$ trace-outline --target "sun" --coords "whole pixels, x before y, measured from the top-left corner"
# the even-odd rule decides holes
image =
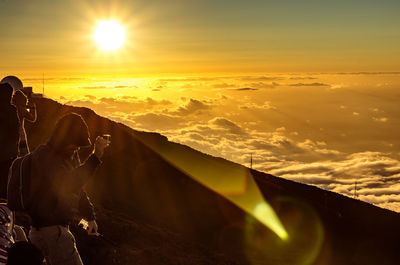
[[[117,50],[122,47],[125,41],[125,28],[117,21],[111,20],[107,20],[109,21],[104,21],[98,22],[97,27],[94,34],[94,39],[98,45],[101,50],[106,51],[113,51]]]

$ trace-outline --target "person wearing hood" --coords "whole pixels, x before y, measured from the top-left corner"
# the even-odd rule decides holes
[[[18,153],[19,129],[19,123],[16,108],[11,103],[13,92],[13,88],[7,83],[2,83],[0,86],[0,148],[1,146],[0,155],[0,198],[7,198],[7,190],[8,172],[13,160],[17,157]]]
[[[110,143],[100,135],[96,139],[92,153],[84,163],[80,162],[78,151],[80,147],[91,146],[90,136],[87,125],[81,116],[75,113],[68,113],[57,122],[54,130],[47,143],[40,146],[31,153],[31,173],[32,178],[30,190],[33,194],[28,211],[32,219],[32,226],[29,236],[31,241],[44,255],[48,264],[81,265],[82,261],[76,247],[74,237],[69,230],[69,226],[76,216],[82,217],[89,222],[88,233],[97,234],[97,226],[93,206],[84,190],[84,186],[100,164],[105,149]]]

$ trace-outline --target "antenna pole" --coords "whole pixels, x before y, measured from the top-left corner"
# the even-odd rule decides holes
[[[356,179],[354,186],[354,198],[357,198],[358,197],[357,190],[357,181]]]
[[[43,84],[42,89],[42,93],[44,97],[44,73],[43,73],[42,86]]]
[[[252,153],[251,152],[250,165],[251,170],[252,169],[253,161],[252,157]]]

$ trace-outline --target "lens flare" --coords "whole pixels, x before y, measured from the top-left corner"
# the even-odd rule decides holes
[[[287,240],[289,236],[272,207],[266,202],[258,186],[249,170],[242,166],[230,163],[216,163],[207,159],[200,155],[183,155],[170,149],[165,149],[158,146],[151,146],[152,149],[163,157],[167,161],[186,174],[198,182],[224,197],[255,218],[262,224],[270,229],[282,240]]]
[[[325,233],[322,221],[314,208],[310,206],[308,202],[297,197],[281,196],[275,196],[270,203],[274,206],[287,233],[290,237],[285,240],[278,240],[272,237],[270,232],[262,227],[251,218],[247,219],[246,226],[244,233],[245,243],[241,245],[238,251],[244,251],[249,264],[259,264],[260,259],[265,264],[311,265],[315,263],[319,256],[325,240]],[[264,216],[259,219],[270,218],[268,206],[261,203],[253,210],[259,215]],[[276,231],[279,231],[279,224]],[[274,223],[270,221],[270,226]]]
[[[272,230],[283,240],[287,240],[289,236],[287,232],[280,221],[277,217],[274,211],[270,205],[265,202],[260,202],[260,203],[256,205],[253,211],[253,215],[262,223],[268,227]]]

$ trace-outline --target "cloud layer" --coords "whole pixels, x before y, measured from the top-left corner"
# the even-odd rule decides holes
[[[394,88],[400,84],[397,74],[364,73],[340,74],[333,75],[309,74],[173,78],[157,79],[142,89],[139,85],[120,83],[116,86],[92,84],[78,85],[84,96],[62,96],[61,101],[67,104],[90,107],[100,114],[124,123],[136,129],[161,132],[172,141],[183,143],[208,154],[223,157],[248,166],[252,155],[254,168],[288,179],[313,185],[359,199],[400,212],[400,155],[399,148],[400,112],[397,101],[398,95]],[[98,96],[97,91],[105,91],[115,89],[124,93],[108,96]]]

